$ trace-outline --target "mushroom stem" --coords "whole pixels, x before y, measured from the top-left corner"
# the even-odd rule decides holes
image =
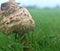
[[[21,40],[22,40],[23,43],[24,41],[24,46],[23,51],[32,51],[32,50],[29,46],[30,43],[25,34],[25,37],[23,34],[21,37],[24,36]]]
[[[15,34],[15,41],[19,39],[17,38],[19,37],[21,43],[24,43],[23,51],[32,51],[32,50],[29,46],[30,43],[26,36],[26,34],[19,34]],[[18,37],[16,36],[18,35]]]

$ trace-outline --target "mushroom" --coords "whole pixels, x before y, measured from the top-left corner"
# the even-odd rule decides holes
[[[5,14],[2,15],[6,17],[3,17],[0,22],[0,30],[2,30],[5,34],[9,35],[11,33],[15,33],[15,40],[16,38],[17,33],[20,37],[24,36],[22,40],[22,41],[26,43],[23,43],[28,46],[29,44],[29,42],[27,38],[26,39],[26,35],[25,37],[24,35],[29,32],[34,30],[35,26],[35,23],[31,15],[27,9],[23,7],[19,7],[19,8],[15,10],[12,14],[10,14],[7,16],[3,15]],[[24,51],[26,49],[25,47]],[[9,0],[9,2],[10,2],[10,1]],[[16,3],[16,2],[15,1],[15,3]],[[17,5],[17,7],[18,7],[18,6]],[[9,9],[9,8],[8,7],[8,9]],[[4,11],[4,13],[5,13],[5,12]],[[9,12],[8,11],[8,13],[9,13]]]

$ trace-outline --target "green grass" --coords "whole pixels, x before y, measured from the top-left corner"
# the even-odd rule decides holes
[[[31,43],[29,47],[33,49],[33,51],[60,51],[60,9],[49,9],[51,10],[47,9],[29,9],[30,12],[32,16],[35,21],[36,25],[35,29],[33,33],[29,33],[29,36],[26,37],[30,40],[30,44]],[[22,50],[24,45],[22,45],[24,44],[19,41],[14,41],[14,36],[12,35],[6,36],[8,35],[6,35],[1,32],[0,33],[0,51],[24,51]]]

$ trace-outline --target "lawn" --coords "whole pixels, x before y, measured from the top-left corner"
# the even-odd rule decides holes
[[[27,36],[28,40],[29,38],[30,43],[29,47],[33,49],[33,51],[60,51],[60,9],[28,9],[30,12],[32,16],[35,21],[35,25],[36,24],[34,32],[30,32]],[[19,40],[15,41],[14,39],[14,35],[12,35],[12,34],[8,36],[1,32],[0,33],[0,51],[24,51],[22,50],[24,46],[23,43],[22,44]]]

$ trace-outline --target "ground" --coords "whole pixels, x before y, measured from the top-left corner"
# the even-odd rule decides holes
[[[32,16],[35,21],[36,25],[34,32],[30,32],[28,36],[27,34],[27,37],[30,41],[30,46],[28,46],[34,50],[32,51],[60,51],[60,9],[28,9],[30,12]],[[18,37],[18,40],[15,41],[14,39],[14,35],[12,35],[8,36],[3,33],[0,31],[0,51],[24,51],[22,50],[24,46],[22,42],[21,44],[21,40],[20,42]]]

